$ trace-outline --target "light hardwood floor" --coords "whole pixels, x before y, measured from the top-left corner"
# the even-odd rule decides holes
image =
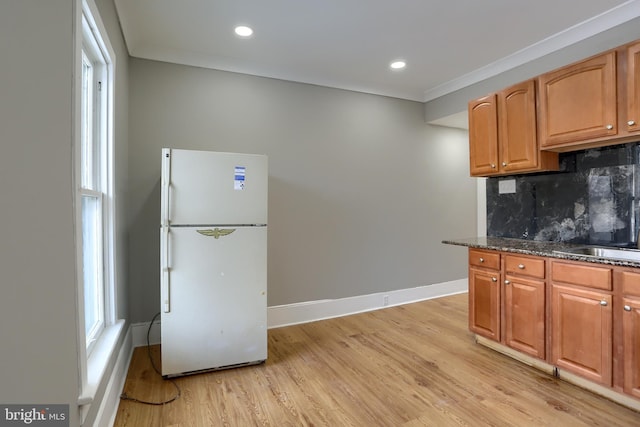
[[[149,406],[127,401],[120,401],[115,426],[395,426],[640,426],[640,414],[476,344],[467,327],[467,294],[452,296],[333,319],[269,330],[269,359],[262,365],[176,378],[183,395],[174,402],[163,406]],[[137,348],[134,353],[124,390],[127,395],[149,400],[169,399],[175,392],[173,385],[159,376],[152,368],[145,348]],[[159,359],[159,346],[153,346],[153,358]]]

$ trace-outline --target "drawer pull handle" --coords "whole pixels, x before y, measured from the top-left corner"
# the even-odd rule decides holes
[[[601,306],[607,306],[608,304],[609,303],[605,300],[601,300],[600,303]]]
[[[629,305],[625,305],[624,308],[624,310],[629,312],[631,311],[631,307]]]
[[[523,264],[519,264],[518,267],[520,269],[525,269],[525,265]]]
[[[479,258],[479,262],[482,263],[484,263],[485,259],[484,261],[484,258],[480,257],[482,258]]]
[[[505,280],[504,283],[505,285],[509,285],[510,283],[510,281],[509,280]]]
[[[497,278],[496,277],[492,277],[492,281],[495,282],[497,282]]]
[[[636,124],[634,120],[629,120],[627,124],[629,125],[627,126],[634,126]]]

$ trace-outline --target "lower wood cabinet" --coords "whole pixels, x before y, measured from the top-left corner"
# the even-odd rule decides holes
[[[640,399],[640,297],[623,298],[623,312],[622,330],[624,354],[624,382],[623,386],[624,392]]]
[[[512,350],[542,360],[547,367],[558,367],[561,371],[570,372],[616,393],[640,399],[640,268],[619,267],[596,263],[573,261],[479,249],[469,249],[469,327],[472,332],[499,343],[498,348],[515,357]]]
[[[640,271],[628,269],[616,270],[614,277],[620,296],[614,312],[614,320],[618,325],[618,333],[613,335],[618,339],[617,349],[622,353],[622,361],[617,363],[619,380],[625,393],[640,399]]]
[[[505,335],[504,340],[506,345],[522,352],[541,359],[545,359],[545,281],[527,279],[516,276],[507,275],[505,279],[504,298]]]
[[[504,344],[536,358],[545,359],[545,261],[541,258],[482,251],[472,249],[469,253],[469,328],[473,332]]]
[[[500,290],[498,278],[498,274],[479,270],[470,268],[469,287],[470,310],[469,325],[471,331],[500,342]]]
[[[606,266],[583,263],[555,261],[551,262],[552,304],[551,308],[552,330],[552,354],[551,363],[602,385],[612,386],[613,330],[612,291],[612,269]]]
[[[541,258],[515,254],[504,254],[503,268],[504,272],[504,341],[506,345],[536,358],[545,359],[546,355],[545,334],[546,334],[545,321],[546,314],[545,310],[546,304],[545,260]]]
[[[499,269],[500,261],[500,255],[495,252],[480,251],[471,249],[469,253],[469,329],[478,334],[497,341],[501,340],[500,327],[500,273]]]
[[[611,296],[600,292],[552,284],[552,320],[553,324],[552,349],[552,363],[560,368],[564,368],[592,381],[608,386],[612,386],[612,319]]]

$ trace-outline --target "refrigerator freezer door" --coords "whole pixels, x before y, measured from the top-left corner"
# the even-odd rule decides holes
[[[169,376],[262,361],[267,359],[267,306],[266,302],[267,238],[267,227],[210,228],[172,227],[168,239],[170,276],[169,285],[160,298],[170,300],[170,312],[162,312],[161,324],[162,344],[162,376]]]
[[[233,224],[267,224],[268,161],[265,155],[225,153],[172,149],[163,149],[162,183],[163,215],[167,215],[170,225]],[[163,226],[166,223],[162,217]]]

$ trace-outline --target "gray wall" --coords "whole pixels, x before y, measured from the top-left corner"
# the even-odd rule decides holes
[[[2,296],[0,303],[0,403],[38,404],[67,403],[71,406],[71,425],[78,425],[76,402],[79,392],[78,352],[76,295],[77,291],[73,167],[73,27],[77,0],[5,0],[0,3],[0,136],[3,151],[0,157],[0,242],[1,252],[0,263]],[[122,305],[126,308],[126,249],[124,239],[126,227],[124,197],[127,184],[127,58],[118,39],[117,23],[110,0],[97,2],[110,14],[106,18],[114,48],[118,49],[119,82],[116,94],[116,141],[118,206],[119,294]]]
[[[466,131],[425,125],[421,103],[257,77],[137,59],[130,60],[130,148],[129,152],[130,204],[130,312],[132,322],[147,321],[159,310],[159,212],[160,148],[167,147],[268,154],[270,163],[269,227],[269,305],[352,296],[433,284],[466,277],[466,253],[440,243],[443,238],[476,235],[476,182],[468,176],[468,139]]]
[[[2,60],[0,83],[0,139],[2,146],[0,165],[2,255],[0,259],[2,294],[0,301],[0,340],[1,346],[0,385],[0,403],[74,403],[78,396],[78,381],[76,319],[76,277],[72,172],[72,108],[71,104],[73,53],[72,46],[73,0],[37,1],[8,0],[0,4],[0,53]]]

